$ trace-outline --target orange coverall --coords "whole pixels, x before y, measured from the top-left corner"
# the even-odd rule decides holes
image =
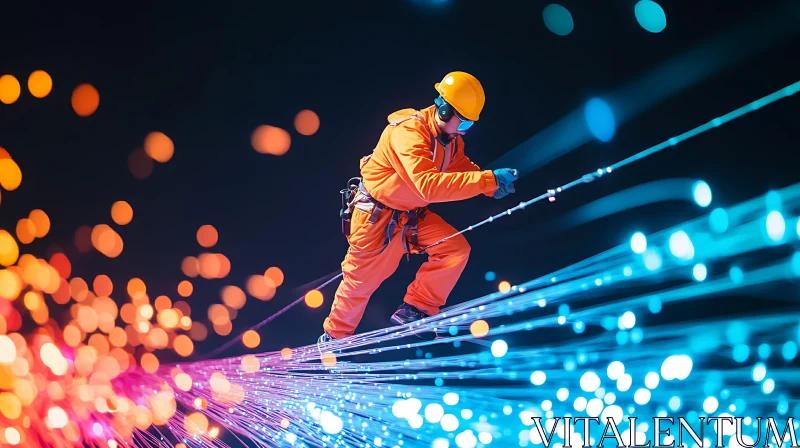
[[[440,133],[435,120],[435,105],[417,112],[413,108],[397,111],[388,117],[390,124],[383,132],[373,154],[361,160],[361,173],[364,185],[371,196],[391,209],[407,211],[425,207],[431,203],[463,200],[483,194],[492,197],[498,186],[491,170],[482,171],[464,155],[464,142],[459,136],[444,147],[432,138]],[[336,339],[353,334],[363,315],[369,299],[382,282],[395,272],[404,253],[400,234],[407,218],[403,215],[388,246],[382,251],[392,210],[383,210],[377,223],[369,223],[371,207],[367,211],[357,206],[352,215],[348,251],[342,264],[343,278],[336,292],[330,313],[323,326],[326,332]],[[419,269],[403,300],[429,315],[436,315],[458,280],[468,260],[470,247],[465,238],[460,235],[427,250],[429,258]],[[428,211],[418,221],[418,241],[421,248],[458,231],[436,214]]]

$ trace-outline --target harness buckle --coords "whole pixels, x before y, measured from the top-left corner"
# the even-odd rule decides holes
[[[361,178],[355,177],[349,180],[345,189],[340,190],[341,202],[340,216],[342,223],[342,233],[347,237],[349,237],[351,220],[354,206],[358,192],[359,186],[361,182]]]
[[[391,210],[391,218],[385,229],[385,237],[381,253],[387,248],[392,238],[401,218],[405,213],[407,220],[402,229],[401,235],[403,248],[408,259],[413,248],[419,249],[418,234],[418,221],[424,218],[427,208],[422,208],[406,211],[391,209],[372,197],[366,189],[361,178],[351,178],[348,182],[346,189],[341,190],[342,200],[342,207],[340,214],[342,221],[342,231],[345,236],[349,236],[352,213],[357,203],[366,202],[372,204],[372,209],[370,213],[369,223],[376,224],[384,210]],[[410,238],[405,236],[410,231]]]

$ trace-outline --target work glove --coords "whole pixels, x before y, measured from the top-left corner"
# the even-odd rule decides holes
[[[504,169],[498,169],[493,171],[498,187],[496,191],[493,195],[493,198],[500,199],[510,194],[515,192],[515,188],[513,182],[518,179],[518,172],[514,169],[502,168]]]

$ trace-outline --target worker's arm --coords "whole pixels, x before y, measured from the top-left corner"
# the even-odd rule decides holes
[[[442,173],[431,159],[431,152],[430,135],[427,131],[414,127],[410,119],[408,124],[404,123],[393,129],[389,141],[391,148],[388,155],[390,163],[402,179],[426,202],[444,202],[462,200],[474,197],[481,194],[491,196],[497,188],[497,183],[492,171],[478,171]]]
[[[459,136],[454,143],[457,150],[449,166],[446,170],[446,172],[462,172],[481,171],[480,167],[471,161],[466,155],[464,149],[464,142]]]

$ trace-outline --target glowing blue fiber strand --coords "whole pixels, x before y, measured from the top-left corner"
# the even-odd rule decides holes
[[[670,147],[717,127],[774,102],[792,95],[800,91],[800,80],[780,90],[775,92],[695,128],[638,153],[604,169],[600,169],[555,189],[549,190],[545,193],[529,200],[498,214],[472,225],[423,248],[422,251],[438,245],[461,234],[508,215],[547,198],[551,202],[555,201],[557,194],[582,183],[588,183],[604,175]]]

